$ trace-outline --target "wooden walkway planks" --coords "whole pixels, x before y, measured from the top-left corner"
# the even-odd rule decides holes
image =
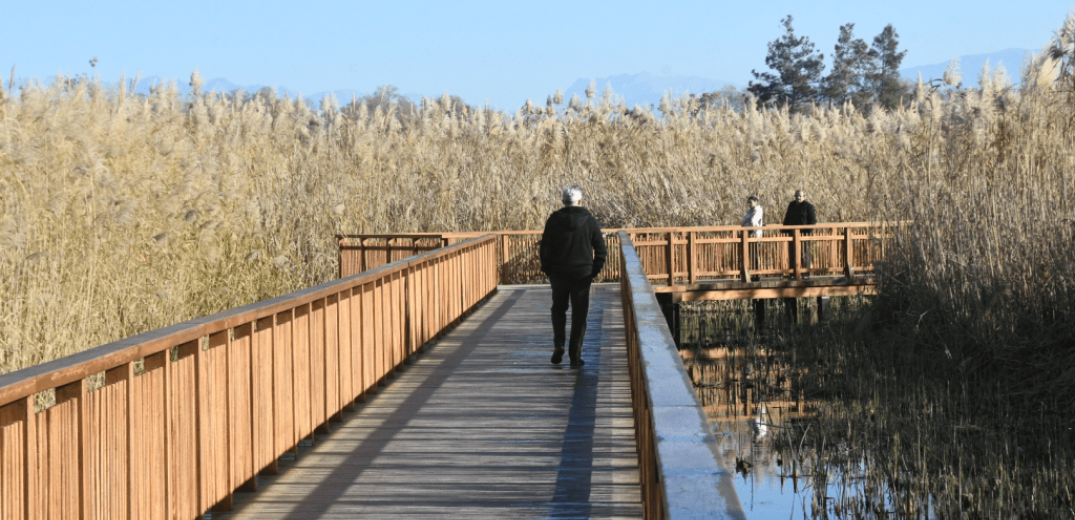
[[[259,477],[260,492],[236,494],[236,511],[212,514],[213,519],[333,518],[642,518],[619,284],[594,285],[583,357],[587,363],[581,371],[551,364],[550,290],[548,286],[504,286],[460,325],[427,350],[341,423],[333,423],[331,435],[319,435],[314,447],[301,447],[297,461],[282,461],[279,476]]]

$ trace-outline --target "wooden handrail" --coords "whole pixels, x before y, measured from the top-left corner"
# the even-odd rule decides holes
[[[141,334],[33,367],[0,376],[0,517],[39,520],[50,518],[194,518],[217,504],[227,509],[234,489],[253,486],[257,472],[275,472],[278,458],[378,385],[427,342],[456,322],[496,288],[496,237],[488,235],[297,292]],[[55,389],[56,405],[36,412],[35,394]],[[90,391],[87,378],[104,373],[104,386]]]
[[[740,226],[703,226],[613,229],[605,231],[610,257],[599,281],[618,280],[618,231],[626,231],[632,239],[649,279],[671,286],[677,283],[699,283],[701,279],[750,280],[752,276],[790,276],[799,279],[804,275],[841,275],[849,278],[870,273],[875,262],[883,258],[885,243],[894,223],[878,222],[822,223],[810,226],[769,226],[744,228]],[[544,282],[538,254],[541,231],[495,231],[499,244],[500,283],[523,283]],[[393,237],[435,237],[447,242],[475,235],[475,233],[418,234],[378,235],[385,239]],[[341,256],[341,274],[348,274],[377,264],[351,262],[346,265]],[[802,265],[804,247],[813,261],[809,269]],[[389,260],[380,250],[386,246],[369,247],[384,261]],[[750,237],[749,232],[761,230],[763,237]],[[750,258],[758,258],[758,267],[750,266]],[[396,250],[403,251],[408,247],[400,244]],[[356,252],[362,246],[351,246]]]
[[[744,227],[737,225],[699,226],[678,226],[627,228],[603,228],[602,231],[609,235],[614,235],[621,231],[627,231],[632,236],[639,233],[658,233],[694,231],[698,232],[713,231],[726,231],[748,229],[776,230],[800,228],[818,229],[852,227],[858,228],[865,227],[879,227],[906,224],[902,221],[853,221],[851,222],[834,222],[795,226],[771,225],[759,227]],[[487,234],[506,235],[542,235],[542,230],[490,230],[488,231],[440,232],[427,232],[405,233],[335,235],[339,238],[359,237],[378,238],[412,237],[419,238],[438,237],[461,238],[471,238]]]
[[[457,240],[445,237],[441,234],[374,234],[336,235],[338,246],[338,276],[342,278],[349,275],[367,271],[385,264],[449,245]],[[466,238],[473,238],[481,235],[474,235]],[[371,239],[378,243],[370,244]]]
[[[720,460],[719,449],[706,415],[686,372],[665,319],[629,233],[620,231],[620,278],[624,318],[627,335],[628,360],[645,519],[743,517],[741,505],[730,480],[732,476]]]

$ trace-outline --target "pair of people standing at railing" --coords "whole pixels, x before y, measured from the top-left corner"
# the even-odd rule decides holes
[[[804,191],[800,189],[795,192],[795,198],[789,204],[784,216],[783,225],[788,226],[813,225],[817,224],[816,210],[812,203],[806,201]],[[741,225],[745,227],[763,227],[763,209],[757,196],[751,195],[747,200],[749,209],[743,218]],[[808,269],[811,267],[811,256],[809,248],[804,245],[801,256],[801,267]],[[754,270],[758,269],[758,259],[757,244],[752,242],[750,250],[751,264],[749,269]],[[794,266],[794,246],[789,244],[789,268]],[[762,235],[762,231],[758,229],[751,231],[751,237],[759,239]],[[801,235],[809,235],[812,231],[807,229],[799,231]],[[782,231],[786,235],[791,236],[793,231]],[[754,280],[759,279],[755,275]]]

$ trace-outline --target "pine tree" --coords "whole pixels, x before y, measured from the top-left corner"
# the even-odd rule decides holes
[[[850,101],[858,108],[863,108],[872,96],[868,89],[867,80],[876,68],[875,61],[870,55],[869,47],[865,41],[853,36],[854,23],[849,23],[840,27],[840,34],[834,49],[832,71],[822,80],[821,95],[836,106]]]
[[[870,76],[870,81],[875,99],[880,106],[890,110],[895,108],[910,95],[910,88],[900,81],[899,72],[900,65],[907,51],[899,51],[898,34],[890,23],[874,38],[870,52],[871,57],[876,61],[877,68]]]
[[[817,86],[824,68],[823,54],[815,51],[813,43],[806,37],[797,37],[792,26],[792,16],[789,15],[781,21],[786,33],[776,40],[769,42],[766,63],[773,72],[758,72],[752,69],[752,75],[760,82],[749,81],[748,89],[763,104],[787,105],[791,111],[800,111],[810,103],[816,101],[818,94]]]

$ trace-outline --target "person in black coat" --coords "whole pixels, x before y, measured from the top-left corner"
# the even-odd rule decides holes
[[[805,200],[805,193],[801,188],[795,192],[795,199],[790,202],[785,214],[783,225],[787,226],[810,225],[815,225],[817,222],[815,207],[809,202]],[[804,243],[802,249],[802,267],[809,269],[811,266],[811,256],[809,247],[806,246],[810,243]],[[794,266],[794,251],[793,247],[789,245],[789,267]],[[805,229],[800,231],[800,235],[811,235],[811,230]],[[791,231],[785,231],[784,234],[791,235]]]
[[[572,321],[570,339],[568,343],[571,367],[581,367],[584,363],[580,352],[585,333],[589,302],[589,293],[592,280],[601,272],[607,257],[607,247],[598,223],[591,213],[579,204],[584,193],[576,184],[563,189],[562,200],[564,207],[552,213],[546,222],[540,245],[541,270],[548,276],[552,289],[553,304],[551,310],[554,335],[554,350],[551,361],[558,365],[562,360],[565,342],[566,312],[570,304]]]

